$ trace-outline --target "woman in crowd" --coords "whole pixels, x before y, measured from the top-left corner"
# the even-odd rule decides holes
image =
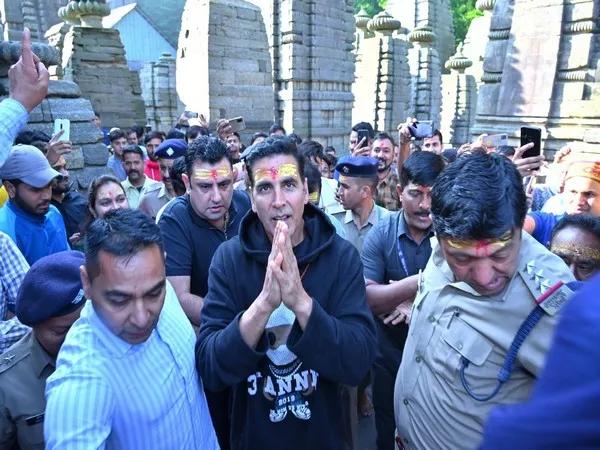
[[[72,246],[76,248],[82,244],[82,239],[89,224],[96,218],[102,218],[110,211],[117,209],[122,209],[129,208],[129,204],[124,190],[117,178],[111,175],[100,175],[91,182],[89,187],[88,202],[88,214],[81,227],[80,232],[72,235],[69,239]]]

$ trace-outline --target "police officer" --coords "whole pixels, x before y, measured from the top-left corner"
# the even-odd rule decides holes
[[[156,218],[158,211],[172,199],[177,196],[173,186],[170,173],[175,159],[185,155],[187,151],[187,143],[182,139],[168,139],[161,143],[158,148],[154,151],[154,155],[157,159],[161,174],[162,182],[149,186],[140,201],[139,209],[147,215],[153,218]]]
[[[79,316],[80,311],[85,302],[79,271],[84,262],[84,254],[74,251],[64,251],[47,256],[37,261],[26,275],[20,288],[16,304],[16,315],[21,322],[32,327],[32,331],[15,344],[0,357],[0,449],[44,450],[44,435],[43,431],[44,413],[46,403],[44,394],[46,379],[55,369],[55,363],[58,352],[70,327]]]
[[[558,313],[571,292],[564,283],[574,281],[573,276],[563,262],[522,230],[527,207],[521,177],[512,162],[496,154],[475,153],[459,158],[442,172],[433,186],[431,212],[438,243],[422,275],[419,291],[413,305],[409,332],[395,386],[394,401],[398,448],[428,448],[473,449],[480,444],[485,421],[494,405],[521,402],[527,398],[543,365],[550,345]]]
[[[362,253],[363,242],[367,234],[380,219],[388,215],[389,211],[382,207],[375,204],[375,198],[378,181],[377,172],[378,162],[375,158],[356,156],[343,159],[335,168],[339,173],[337,194],[341,205],[337,210],[330,209],[330,213],[343,224],[345,232],[345,238],[349,241]]]

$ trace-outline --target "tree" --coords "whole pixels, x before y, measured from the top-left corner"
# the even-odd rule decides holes
[[[371,18],[376,14],[384,9],[387,3],[387,0],[355,0],[355,5],[354,9],[357,14],[363,8]]]
[[[472,20],[476,17],[483,14],[475,7],[476,0],[451,0],[451,4],[455,34],[455,39],[457,44],[461,42],[465,39],[468,28]],[[355,5],[354,9],[356,13],[362,9],[366,11],[369,16],[373,16],[384,9],[387,3],[387,0],[355,0]]]
[[[455,41],[457,44],[464,41],[470,24],[473,19],[483,14],[475,6],[476,0],[451,0],[451,5],[453,16],[454,29],[455,37]]]

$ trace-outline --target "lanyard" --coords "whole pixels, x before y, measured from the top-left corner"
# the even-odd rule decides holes
[[[407,265],[406,259],[403,251],[401,245],[401,237],[398,237],[397,246],[397,250],[399,259],[403,269],[407,277],[410,276]]]

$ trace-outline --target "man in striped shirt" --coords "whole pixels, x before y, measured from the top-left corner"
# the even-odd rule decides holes
[[[81,269],[82,283],[88,300],[78,321],[73,325],[58,356],[56,371],[47,381],[46,392],[47,404],[44,431],[47,449],[143,449],[168,450],[217,449],[218,445],[204,396],[201,381],[195,371],[194,360],[195,334],[165,276],[163,244],[158,227],[141,212],[127,209],[112,212],[92,223],[86,235],[86,263]]]

